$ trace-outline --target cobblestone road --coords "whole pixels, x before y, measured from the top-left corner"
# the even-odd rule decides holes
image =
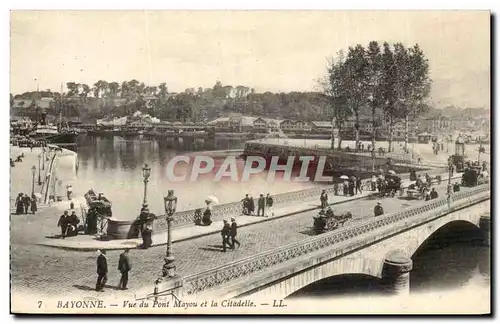
[[[13,215],[11,233],[11,272],[13,292],[19,291],[36,293],[50,296],[61,295],[103,296],[93,291],[96,277],[96,252],[67,251],[34,245],[34,239],[43,234],[56,233],[57,216],[46,211],[36,215]],[[289,243],[304,239],[312,235],[312,218],[316,211],[286,217],[242,228],[239,230],[238,237],[242,245],[239,249],[223,253],[221,249],[221,239],[219,233],[174,244],[174,255],[176,259],[178,274],[188,275],[212,268],[223,264]],[[160,274],[166,247],[161,246],[145,250],[131,250],[130,254],[133,267],[130,277],[129,291],[123,292],[111,287],[103,294],[116,296],[133,298],[133,292],[153,283]],[[352,222],[360,219],[373,216],[373,208],[377,200],[373,198],[366,199],[335,206],[334,212],[352,211],[354,218]],[[397,198],[385,198],[381,200],[387,214],[421,202]],[[108,251],[109,285],[116,286],[119,281],[119,274],[116,269],[120,251]],[[437,188],[441,197],[445,194],[445,183]]]

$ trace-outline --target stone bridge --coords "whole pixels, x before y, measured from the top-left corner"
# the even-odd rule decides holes
[[[173,293],[182,300],[206,298],[219,299],[241,298],[245,297],[282,299],[311,284],[326,278],[347,274],[363,274],[382,279],[387,288],[396,292],[409,292],[409,277],[412,267],[411,257],[424,242],[440,229],[455,224],[468,224],[479,229],[484,243],[489,244],[490,185],[481,185],[472,190],[455,193],[450,197],[422,203],[416,207],[404,209],[398,212],[356,222],[349,226],[267,251],[189,276],[166,279],[155,287],[156,294],[151,291],[147,294],[137,295],[138,298],[153,298],[166,294]]]

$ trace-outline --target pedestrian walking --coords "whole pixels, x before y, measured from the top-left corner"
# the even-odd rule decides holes
[[[128,274],[129,272],[132,268],[129,257],[129,250],[127,247],[121,255],[120,253],[118,265],[118,270],[120,271],[121,275],[119,286],[120,289],[125,290],[129,288],[127,288],[128,280]]]
[[[24,197],[22,193],[19,193],[17,197],[15,202],[16,210],[16,214],[18,214],[19,215],[24,213],[24,203],[23,199]]]
[[[28,214],[28,212],[31,206],[31,199],[26,193],[23,198],[24,208],[24,214]]]
[[[260,216],[260,211],[262,211],[262,216],[265,216],[265,209],[266,199],[265,199],[263,194],[260,194],[260,196],[258,200],[258,205],[257,216]]]
[[[249,215],[249,209],[250,201],[249,194],[247,194],[246,193],[245,198],[242,199],[242,214],[245,215]]]
[[[97,272],[98,276],[95,290],[99,292],[102,292],[105,284],[106,284],[108,278],[107,277],[108,269],[107,265],[106,252],[105,250],[100,251],[99,249],[99,255],[97,258]]]
[[[231,246],[229,240],[229,236],[231,228],[227,221],[228,220],[223,220],[223,227],[221,231],[222,241],[223,252],[226,252],[226,245]]]
[[[72,187],[73,186],[69,185],[65,188],[67,188],[67,199],[70,200],[72,199]]]
[[[37,211],[37,200],[35,195],[33,194],[31,198],[31,210],[32,214],[35,214]]]
[[[362,183],[360,178],[355,178],[355,182],[356,194],[359,192],[361,195],[362,193],[362,189],[361,187]]]
[[[271,197],[270,193],[267,193],[266,200],[266,217],[270,216],[268,215],[274,216],[273,205],[274,201],[272,195]]]
[[[371,191],[376,191],[377,189],[377,179],[374,173],[371,178]]]
[[[231,249],[233,249],[234,251],[235,246],[235,242],[238,246],[238,248],[239,248],[241,244],[240,243],[236,238],[237,234],[237,224],[234,217],[232,218],[231,219],[231,226],[230,228],[229,235],[231,239]]]
[[[328,205],[328,196],[326,192],[326,190],[322,190],[322,192],[320,196],[321,209],[322,208],[326,208]]]
[[[249,215],[253,215],[253,214],[255,210],[255,202],[252,196],[250,194],[249,198],[248,207],[248,213]]]

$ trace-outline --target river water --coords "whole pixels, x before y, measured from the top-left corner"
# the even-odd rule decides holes
[[[260,193],[278,193],[299,190],[316,186],[313,182],[298,182],[268,181],[266,172],[251,177],[248,182],[213,181],[214,172],[201,177],[195,182],[188,181],[180,183],[170,182],[165,172],[168,161],[177,155],[194,154],[207,149],[202,142],[185,142],[175,143],[140,137],[128,139],[121,137],[94,137],[87,136],[79,138],[78,153],[78,172],[71,177],[75,193],[80,196],[88,189],[93,188],[105,194],[113,203],[113,215],[120,219],[132,219],[138,216],[143,197],[142,167],[147,162],[151,168],[151,175],[148,185],[148,204],[154,213],[163,213],[163,197],[169,189],[174,189],[179,200],[178,210],[190,209],[202,207],[205,195],[215,195],[222,203],[240,200],[246,192],[256,197]],[[411,293],[449,290],[487,292],[490,288],[490,249],[472,242],[462,240],[448,244],[427,247],[412,257],[414,268],[411,274]],[[384,294],[378,280],[356,276],[344,278],[327,280],[305,288],[290,297],[319,296],[323,298],[349,295]],[[244,148],[244,143],[237,139],[216,140],[216,150],[226,150]],[[189,173],[190,166],[186,165],[175,170],[176,174]],[[241,173],[242,161],[238,161],[238,172]],[[69,175],[71,168],[67,167]],[[219,155],[226,156],[226,152]]]
[[[135,219],[140,211],[144,190],[142,167],[147,163],[152,170],[147,187],[147,199],[151,211],[158,214],[163,214],[163,198],[169,189],[174,189],[178,199],[178,210],[186,210],[203,207],[205,197],[211,195],[217,197],[220,203],[234,202],[242,199],[247,192],[255,198],[262,193],[276,194],[310,188],[318,185],[311,182],[270,181],[267,171],[250,176],[247,182],[233,181],[228,177],[223,177],[220,182],[214,179],[217,170],[227,153],[219,153],[214,156],[216,163],[213,171],[199,177],[191,182],[192,164],[178,163],[173,171],[175,176],[187,175],[187,181],[175,182],[167,174],[167,164],[175,156],[188,155],[192,163],[196,155],[203,155],[206,148],[202,141],[173,143],[173,141],[159,140],[143,137],[137,137],[129,139],[121,137],[80,137],[77,150],[78,166],[76,174],[72,177],[65,176],[65,183],[72,183],[76,195],[81,196],[91,188],[103,193],[113,204],[113,216],[119,219]],[[222,139],[216,141],[216,150],[227,150],[243,148],[245,144],[240,140]],[[238,179],[241,179],[244,161],[237,158],[236,162]],[[58,168],[58,173],[72,173],[67,164]],[[276,179],[280,180],[278,173]]]

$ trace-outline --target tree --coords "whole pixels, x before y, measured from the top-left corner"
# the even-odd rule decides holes
[[[12,108],[14,105],[14,97],[12,93],[10,93],[10,107]]]
[[[81,88],[80,97],[81,98],[84,100],[86,99],[88,95],[91,91],[91,88],[86,84],[79,84],[79,88]]]
[[[109,93],[112,98],[114,98],[118,96],[118,93],[120,89],[120,87],[119,83],[115,82],[110,82],[108,85]]]
[[[347,98],[347,103],[349,107],[353,112],[355,116],[355,148],[359,148],[360,136],[360,110],[361,106],[366,104],[368,100],[368,93],[367,89],[368,85],[367,79],[368,73],[368,64],[364,47],[358,44],[354,47],[350,47],[344,64],[346,69],[344,78],[345,86],[348,90],[350,94]]]
[[[67,82],[66,84],[67,90],[68,88],[67,97],[74,97],[78,95],[78,84],[74,82]]]
[[[402,119],[400,112],[397,108],[396,103],[396,99],[395,84],[397,76],[394,58],[394,54],[390,46],[387,42],[384,42],[383,47],[382,59],[383,81],[382,79],[383,84],[382,101],[385,120],[388,122],[388,127],[389,141],[388,151],[392,153],[393,132],[394,126],[396,121]]]
[[[382,57],[379,45],[377,41],[371,41],[366,51],[367,67],[367,102],[371,112],[372,132],[372,171],[374,171],[376,137],[377,130],[380,125],[377,117],[377,113],[384,103],[384,96],[383,98],[384,90],[384,74]]]
[[[166,98],[166,97],[168,93],[168,88],[166,87],[166,83],[162,82],[164,83],[160,83],[159,88],[158,86],[159,90],[159,94],[158,94],[160,98]]]
[[[409,131],[408,126],[410,117],[414,118],[426,112],[429,106],[425,101],[428,97],[430,92],[431,82],[429,75],[429,63],[423,52],[417,44],[407,50],[401,43],[394,44],[394,59],[396,74],[395,88],[396,96],[396,103],[397,114],[403,118],[405,125],[405,150],[408,151],[408,137]]]
[[[100,98],[102,94],[106,92],[107,91],[109,86],[108,82],[107,82],[103,80],[100,80],[96,82],[93,87],[94,97],[96,98]]]
[[[338,144],[338,149],[340,149],[342,140],[341,132],[345,121],[353,114],[348,104],[349,89],[345,80],[347,76],[347,70],[345,64],[345,57],[343,52],[339,51],[337,54],[337,61],[332,60],[329,64],[327,79],[324,81],[320,81],[325,95],[326,95],[329,106],[331,109],[333,118],[332,123],[332,127],[337,127],[339,139]],[[334,135],[332,129],[331,149],[334,149]]]

